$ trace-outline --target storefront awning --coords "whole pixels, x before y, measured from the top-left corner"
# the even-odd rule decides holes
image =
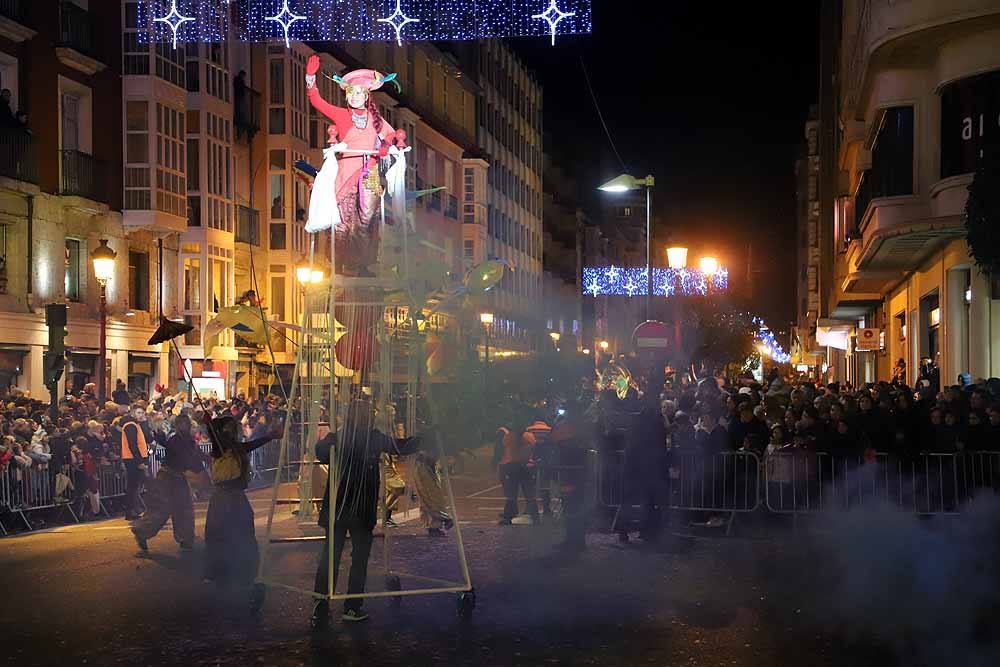
[[[850,336],[856,325],[852,322],[846,322],[841,320],[825,319],[821,319],[817,321],[816,338],[817,344],[824,347],[831,347],[845,351],[849,349],[850,345]]]

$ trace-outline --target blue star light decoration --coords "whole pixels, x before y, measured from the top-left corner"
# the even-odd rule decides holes
[[[349,0],[129,0],[137,5],[138,40],[142,43],[169,42],[176,36],[176,44],[233,42],[268,43],[284,36],[288,47],[293,39],[307,42],[342,41],[382,42],[423,41],[461,41],[526,37],[543,37],[551,40],[555,35],[586,34],[591,33],[593,19],[592,0]]]
[[[409,23],[420,23],[419,19],[411,18],[405,15],[401,9],[401,0],[396,0],[395,12],[388,17],[377,19],[381,23],[387,23],[394,28],[396,36],[397,45],[402,47],[401,34],[402,29]]]
[[[754,317],[752,322],[759,327],[758,332],[756,337],[769,357],[774,361],[778,363],[789,363],[791,360],[791,355],[784,350],[775,338],[773,332],[767,327],[762,319]]]
[[[172,43],[174,49],[177,49],[177,36],[178,30],[185,22],[194,21],[193,17],[184,16],[178,12],[177,5],[177,0],[171,0],[171,11],[166,15],[162,17],[154,17],[152,21],[164,23],[170,27],[173,36]]]
[[[565,18],[575,16],[575,12],[564,12],[557,7],[556,0],[551,0],[548,8],[543,12],[532,16],[533,19],[541,19],[546,21],[549,25],[551,36],[551,43],[553,47],[555,43],[557,25]]]
[[[281,11],[277,15],[265,17],[267,21],[273,21],[282,26],[286,48],[290,48],[289,29],[296,22],[306,20],[306,16],[298,15],[291,11],[288,6],[288,0],[283,0]]]
[[[624,268],[612,266],[606,267],[584,267],[582,284],[584,294],[591,297],[604,296],[624,296],[628,297],[645,296],[647,283],[645,267],[637,268]],[[708,295],[709,278],[699,270],[691,269],[684,269],[677,271],[667,268],[654,268],[652,269],[653,279],[653,296],[674,297],[676,285],[680,282],[680,294],[689,296]],[[714,295],[724,292],[728,289],[728,270],[721,269],[711,276],[711,290]]]

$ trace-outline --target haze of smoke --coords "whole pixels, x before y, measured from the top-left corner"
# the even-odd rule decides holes
[[[925,519],[883,505],[834,514],[829,523],[808,533],[804,552],[782,562],[790,581],[799,580],[798,605],[819,624],[836,627],[851,639],[871,638],[894,643],[902,656],[940,664],[965,665],[995,664],[998,646],[987,630],[990,612],[1000,606],[1000,499],[990,495],[972,502],[960,516]]]

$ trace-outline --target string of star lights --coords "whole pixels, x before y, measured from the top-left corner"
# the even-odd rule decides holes
[[[419,19],[410,18],[404,14],[401,8],[401,0],[396,0],[396,5],[395,12],[389,17],[377,19],[381,22],[387,23],[393,27],[395,31],[397,45],[402,47],[401,30],[409,23],[420,23]]]
[[[754,317],[752,322],[759,328],[755,337],[758,342],[758,348],[761,353],[767,356],[777,363],[783,364],[790,363],[791,359],[791,355],[784,350],[775,338],[773,332],[769,329],[761,318]]]
[[[583,272],[582,289],[585,296],[622,296],[631,297],[646,296],[646,268],[625,268],[613,266],[606,267],[584,267]],[[671,297],[675,294],[678,276],[680,280],[681,294],[691,296],[703,296],[709,294],[709,277],[698,269],[682,269],[678,271],[668,268],[659,268],[653,267],[653,296]],[[712,294],[725,292],[728,288],[728,270],[720,268],[717,272],[711,275],[711,290]]]
[[[223,42],[227,35],[229,3],[224,0],[141,0],[136,7],[136,25],[141,28],[138,34],[139,43],[162,42],[170,43],[174,49],[178,44],[204,42]]]
[[[564,19],[574,17],[574,12],[565,12],[559,9],[557,5],[557,0],[551,0],[548,8],[543,12],[533,15],[532,18],[545,20],[549,25],[551,36],[551,45],[555,45],[557,26]]]
[[[154,22],[161,22],[165,24],[171,29],[172,37],[172,45],[176,50],[177,44],[177,38],[178,30],[184,23],[194,21],[194,17],[181,15],[178,11],[177,6],[177,0],[171,0],[171,5],[170,12],[164,16],[152,18]]]
[[[276,15],[266,17],[266,21],[272,21],[278,24],[282,28],[282,32],[286,48],[290,48],[289,30],[297,21],[304,21],[307,17],[296,14],[290,10],[288,4],[289,0],[283,0],[281,10]]]
[[[371,0],[367,2],[348,0],[138,0],[139,40],[179,44],[197,42],[221,42],[227,38],[231,7],[235,7],[235,29],[239,40],[247,42],[292,41],[392,41],[402,46],[403,41],[449,41],[523,37],[547,37],[554,43],[556,35],[589,34],[592,29],[592,0]],[[178,23],[176,17],[169,22],[155,20],[169,16],[175,6],[175,15],[189,20]]]

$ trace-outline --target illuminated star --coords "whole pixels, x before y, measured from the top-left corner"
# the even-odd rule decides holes
[[[592,293],[596,297],[599,293],[600,287],[596,279],[587,286],[587,291]]]
[[[402,47],[401,36],[401,32],[405,25],[412,22],[420,22],[420,20],[411,18],[406,16],[401,9],[401,0],[396,0],[396,5],[395,12],[389,17],[379,19],[376,21],[387,23],[393,27],[395,31],[398,46]]]
[[[613,264],[606,272],[607,279],[613,282],[618,279],[619,271]]]
[[[267,21],[273,21],[282,26],[286,48],[290,48],[289,29],[295,22],[302,20],[306,20],[306,16],[298,15],[291,11],[288,6],[288,0],[283,0],[282,10],[277,14],[266,18]]]
[[[556,0],[550,0],[550,5],[544,12],[531,16],[535,19],[543,19],[549,24],[553,46],[555,45],[556,29],[558,24],[562,19],[574,16],[576,12],[564,12],[559,9],[556,4]]]
[[[631,278],[629,278],[624,286],[625,291],[626,291],[629,297],[633,296],[636,290],[636,286],[633,282]]]
[[[173,35],[173,48],[177,49],[177,35],[178,29],[183,23],[196,20],[192,17],[187,17],[180,14],[177,8],[177,0],[171,0],[171,11],[166,15],[162,17],[154,17],[154,22],[161,22],[165,23],[171,28]]]

